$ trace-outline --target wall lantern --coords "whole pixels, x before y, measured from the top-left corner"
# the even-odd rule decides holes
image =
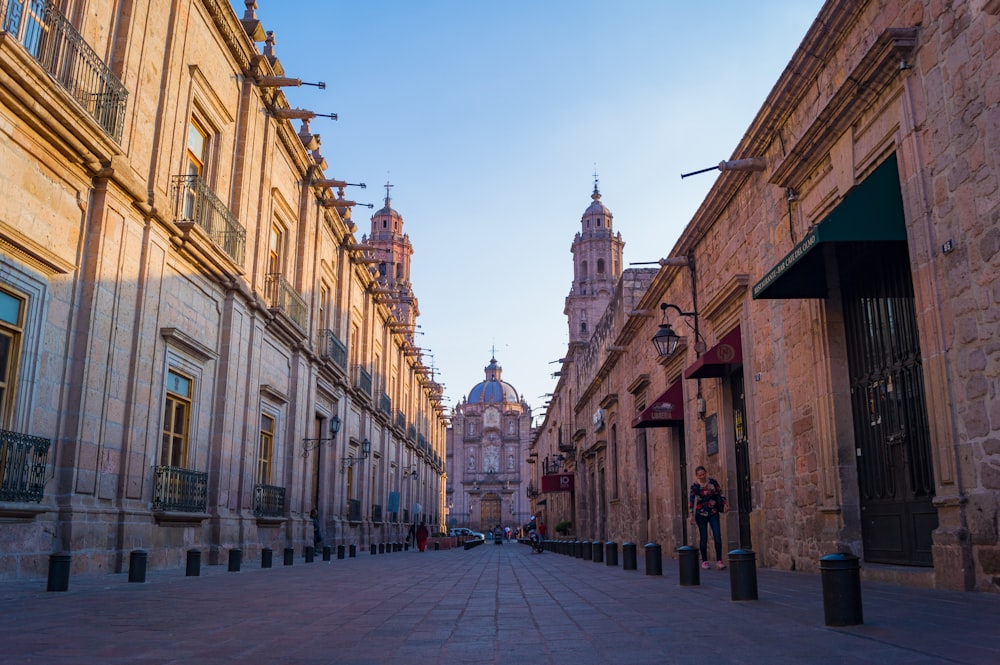
[[[349,456],[341,459],[342,466],[342,470],[346,470],[348,467],[352,467],[368,457],[372,446],[370,442],[366,437],[361,444],[361,453],[359,457]]]
[[[305,438],[302,440],[303,444],[303,457],[308,457],[310,451],[322,445],[332,445],[341,427],[341,421],[338,415],[333,415],[329,422],[329,432],[330,436],[326,438]]]

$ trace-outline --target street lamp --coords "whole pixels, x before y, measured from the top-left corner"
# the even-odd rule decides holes
[[[303,457],[308,457],[310,451],[322,445],[333,445],[337,434],[340,430],[341,426],[341,421],[338,415],[334,414],[330,420],[329,425],[329,430],[330,436],[325,438],[305,438],[302,440],[303,444]]]
[[[370,442],[366,437],[361,444],[361,453],[359,457],[355,457],[352,455],[341,459],[342,470],[346,470],[348,467],[352,467],[368,457],[371,449],[371,444]]]
[[[692,312],[685,312],[679,307],[673,304],[661,303],[660,307],[663,312],[663,323],[660,324],[656,333],[651,340],[656,348],[658,357],[662,359],[666,359],[672,356],[678,345],[680,337],[666,321],[666,311],[668,308],[676,311],[681,316],[694,318],[694,330],[697,344],[699,335],[698,328],[698,314],[696,311]]]

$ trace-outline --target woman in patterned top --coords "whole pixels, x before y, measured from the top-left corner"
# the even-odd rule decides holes
[[[691,485],[689,499],[689,521],[697,524],[700,535],[700,549],[703,569],[708,569],[710,565],[707,554],[708,528],[711,525],[716,557],[716,568],[721,569],[727,568],[722,560],[722,549],[719,513],[724,510],[724,498],[721,492],[721,487],[715,479],[707,477],[707,469],[703,466],[698,466],[695,471],[697,481]]]

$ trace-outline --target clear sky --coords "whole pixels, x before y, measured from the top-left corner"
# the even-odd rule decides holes
[[[393,183],[391,204],[402,216],[413,247],[411,278],[420,309],[418,345],[431,350],[424,363],[433,366],[452,407],[483,377],[493,349],[504,376],[537,412],[556,382],[551,376],[568,347],[567,321],[562,309],[572,281],[571,243],[590,200],[596,168],[602,198],[625,242],[624,263],[656,260],[668,254],[717,177],[717,171],[682,179],[679,174],[709,167],[733,156],[733,151],[821,8],[821,0],[786,0],[693,2],[668,0],[258,0],[257,16],[276,37],[276,52],[288,76],[327,83],[327,89],[285,88],[290,105],[322,113],[338,113],[339,121],[314,118],[311,131],[320,134],[329,177],[367,183],[367,190],[348,188],[348,198],[383,206],[386,180]],[[358,207],[354,213],[358,239],[370,230],[371,209]],[[242,18],[246,3],[231,0]]]

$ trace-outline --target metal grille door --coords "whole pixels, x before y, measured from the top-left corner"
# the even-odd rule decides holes
[[[735,460],[737,476],[737,503],[739,530],[739,541],[741,549],[752,549],[750,522],[750,514],[752,507],[749,450],[746,422],[746,411],[743,370],[742,366],[730,375],[730,387],[733,403],[733,416],[735,440]]]
[[[937,515],[932,503],[934,488],[925,397],[909,261],[905,242],[859,247],[839,252],[850,377],[865,560],[871,562],[931,566],[931,533],[937,526]]]

